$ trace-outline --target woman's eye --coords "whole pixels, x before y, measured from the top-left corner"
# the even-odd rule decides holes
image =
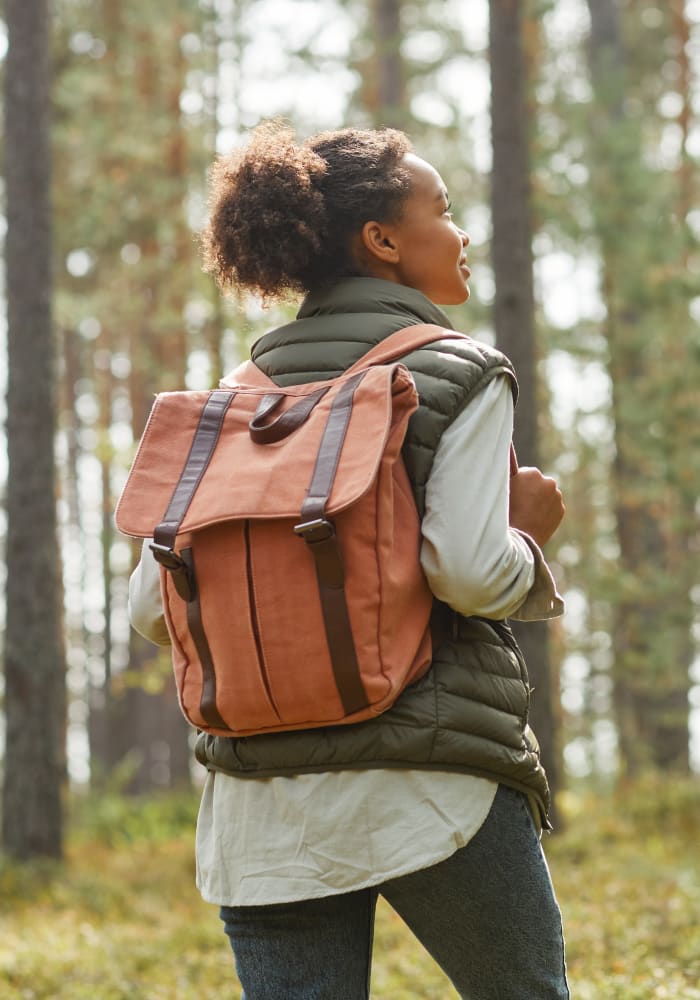
[[[444,214],[450,215],[451,217],[452,211],[452,202],[450,201],[449,200],[445,209]]]

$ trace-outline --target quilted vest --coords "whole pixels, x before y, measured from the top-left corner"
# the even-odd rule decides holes
[[[375,719],[353,725],[234,738],[199,735],[195,757],[208,768],[239,777],[263,777],[339,769],[412,768],[464,772],[492,779],[526,792],[537,802],[545,825],[550,795],[535,739],[527,724],[530,693],[525,662],[507,623],[459,615],[436,601],[435,615],[437,643],[429,673],[405,690],[391,709]],[[378,279],[349,277],[325,292],[307,296],[295,321],[266,334],[253,346],[252,357],[262,370],[281,386],[335,377],[390,333],[414,323],[433,323],[452,328],[444,313],[416,290]],[[403,360],[413,375],[421,402],[409,424],[403,452],[419,511],[424,512],[425,490],[441,435],[469,402],[494,376],[509,375],[515,396],[518,391],[511,363],[497,350],[478,342],[443,341],[407,355]]]

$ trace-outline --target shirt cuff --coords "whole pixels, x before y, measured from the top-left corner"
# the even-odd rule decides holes
[[[534,581],[523,603],[509,617],[517,621],[526,621],[545,620],[559,617],[564,614],[565,607],[563,599],[558,592],[555,580],[544,558],[542,551],[535,541],[526,533],[517,529],[510,529],[517,532],[528,545],[534,556]]]
[[[165,646],[171,643],[163,611],[160,582],[160,569],[149,548],[150,538],[143,541],[141,558],[129,580],[128,611],[130,623],[136,632],[154,644]]]

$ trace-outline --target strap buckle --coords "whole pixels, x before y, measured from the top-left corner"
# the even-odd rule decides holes
[[[168,570],[173,571],[181,570],[187,566],[184,561],[172,548],[154,542],[149,545],[150,550],[152,551],[157,562]]]
[[[294,532],[298,535],[302,537],[307,544],[311,545],[327,541],[335,536],[335,528],[333,523],[323,518],[317,518],[294,526]]]
[[[171,548],[154,542],[149,546],[157,562],[170,572],[176,590],[180,597],[189,603],[195,599],[196,590],[193,564],[179,555]]]

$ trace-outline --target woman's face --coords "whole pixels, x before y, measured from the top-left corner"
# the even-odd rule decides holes
[[[466,261],[466,253],[470,237],[453,222],[447,190],[439,174],[430,164],[413,154],[407,154],[403,159],[412,179],[412,190],[405,202],[400,220],[389,227],[388,238],[394,242],[398,254],[394,266],[394,280],[420,291],[436,305],[454,305],[466,301],[469,296],[468,280],[471,273]]]

